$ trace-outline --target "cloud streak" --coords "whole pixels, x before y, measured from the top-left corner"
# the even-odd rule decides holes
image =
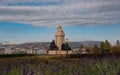
[[[119,10],[120,5],[120,1],[118,0],[98,0],[62,0],[16,0],[0,0],[0,22],[11,22],[20,23],[29,24],[35,26],[47,26],[45,27],[51,26],[62,25],[67,26],[72,25],[76,25],[93,26],[107,25],[112,24],[119,24],[120,22],[120,8]]]

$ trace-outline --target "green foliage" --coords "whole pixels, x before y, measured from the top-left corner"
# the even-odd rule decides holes
[[[58,47],[56,45],[54,40],[53,40],[50,45],[49,49],[52,50],[58,50]]]
[[[103,41],[102,43],[101,41],[100,48],[102,50],[104,50],[104,46],[105,46]]]
[[[111,48],[111,46],[110,41],[109,43],[107,39],[104,44],[104,50],[110,50]]]
[[[64,43],[66,44],[62,44],[61,49],[64,50],[71,50],[70,45],[69,47],[68,43]]]
[[[111,46],[110,41],[109,43],[107,39],[105,42],[101,42],[100,46],[101,52],[102,53],[111,53]]]
[[[93,48],[93,53],[95,54],[99,54],[100,52],[100,48],[99,50],[98,45],[95,44]]]
[[[92,49],[92,47],[88,45],[86,45],[85,48],[87,53],[91,53]]]

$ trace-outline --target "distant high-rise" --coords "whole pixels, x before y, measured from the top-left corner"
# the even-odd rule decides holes
[[[57,31],[55,35],[55,42],[59,50],[63,50],[61,48],[62,44],[66,43],[65,42],[65,35],[62,29],[62,26],[58,26]]]

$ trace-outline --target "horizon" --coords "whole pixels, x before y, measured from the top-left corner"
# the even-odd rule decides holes
[[[107,40],[111,42],[110,43],[114,45],[118,39],[119,41],[120,39],[120,8],[119,10],[120,5],[120,1],[118,0],[105,0],[107,1],[101,0],[102,1],[96,0],[90,0],[92,1],[86,0],[70,0],[72,1],[66,0],[19,0],[13,0],[9,1],[5,0],[0,0],[0,41],[8,41],[11,43],[16,43],[35,42],[51,42],[53,38],[54,39],[56,31],[56,27],[59,25],[61,25],[62,26],[65,33],[65,38],[68,38],[70,42],[71,41],[85,41],[89,40],[96,41],[103,41]]]

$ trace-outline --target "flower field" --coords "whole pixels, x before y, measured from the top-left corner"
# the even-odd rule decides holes
[[[120,75],[120,56],[118,55],[109,55],[103,56],[101,57],[96,55],[88,56],[86,54],[86,56],[79,58],[66,58],[61,56],[57,57],[48,58],[48,56],[46,57],[35,56],[33,57],[34,56],[28,57],[24,57],[8,58],[0,58],[0,75]]]

